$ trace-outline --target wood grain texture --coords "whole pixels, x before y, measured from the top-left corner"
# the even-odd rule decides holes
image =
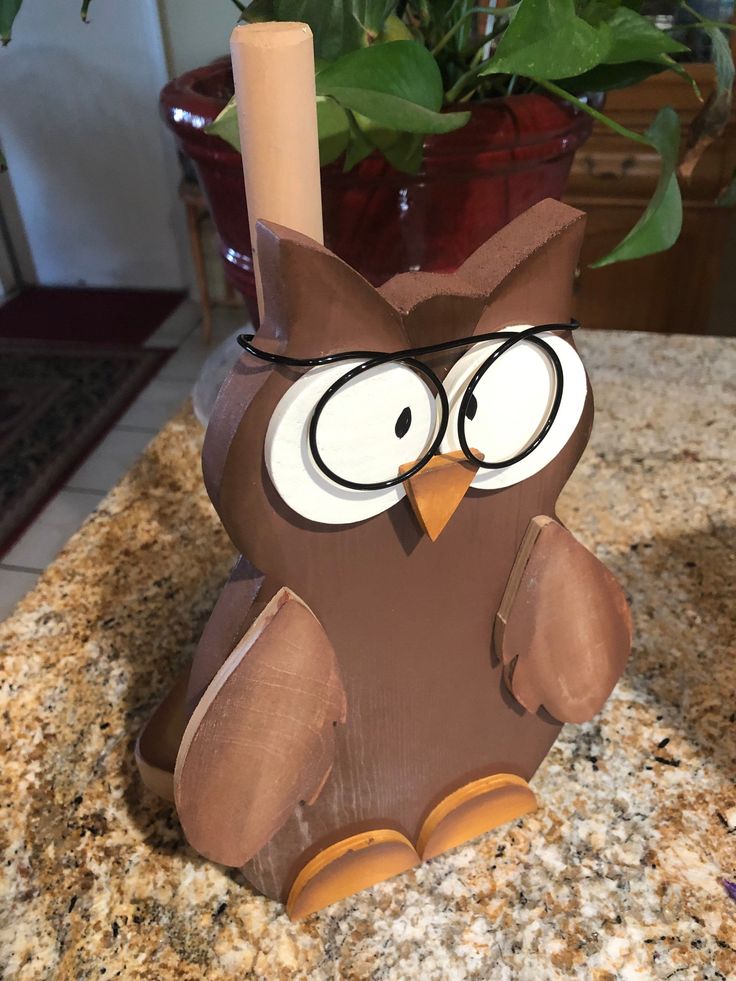
[[[322,242],[322,212],[313,41],[309,25],[282,21],[237,25],[232,33],[230,44],[242,155],[259,310],[263,309],[257,238],[255,228],[256,219],[267,218],[300,230]]]
[[[187,687],[190,673],[188,665],[180,674],[172,687],[157,707],[137,738],[134,751],[137,766],[144,784],[148,790],[170,802],[174,802],[174,781],[173,777],[176,758],[187,721],[185,708]]]
[[[371,351],[396,351],[409,346],[400,315],[388,301],[358,273],[331,252],[306,236],[272,222],[259,221],[257,232],[264,300],[264,317],[257,338],[288,338],[288,354],[293,357],[314,357],[340,350],[360,348],[369,341]],[[320,328],[315,330],[315,318]]]
[[[177,757],[174,784],[177,809],[187,839],[203,856],[230,866],[243,865],[271,838],[298,806],[314,802],[334,762],[334,726],[346,720],[345,696],[332,646],[314,615],[293,592],[283,588],[275,595],[217,673],[188,722]]]
[[[601,709],[624,668],[631,648],[631,619],[624,594],[611,572],[568,531],[554,519],[539,515],[532,520],[523,541],[495,620],[494,647],[504,666],[504,680],[517,701],[531,713],[543,708],[561,722],[579,723],[590,719]]]
[[[558,734],[559,724],[545,713],[526,713],[504,688],[501,666],[492,660],[492,624],[528,521],[540,513],[554,514],[555,501],[586,445],[593,413],[590,391],[575,430],[553,461],[522,483],[493,492],[470,488],[435,543],[419,527],[408,498],[369,520],[331,527],[299,517],[279,496],[264,465],[264,437],[276,407],[300,372],[276,367],[250,404],[230,444],[219,490],[218,512],[235,545],[274,581],[288,584],[314,611],[336,650],[350,708],[347,724],[336,731],[335,765],[314,807],[298,809],[243,869],[246,879],[268,895],[286,900],[290,886],[305,864],[332,844],[358,832],[391,826],[415,842],[426,816],[444,797],[473,780],[503,771],[529,780]],[[302,236],[271,226],[263,229],[270,263],[264,328],[286,338],[286,354],[305,357],[345,350],[397,350],[418,343],[500,329],[510,324],[562,322],[569,318],[573,275],[585,217],[557,202],[545,201],[506,228],[455,274],[405,279],[400,308],[389,302],[391,283],[378,293],[340,260]]]
[[[223,472],[233,439],[248,407],[260,388],[268,378],[271,370],[269,366],[245,353],[233,366],[223,383],[215,401],[205,436],[202,457],[202,466],[205,485],[214,506],[218,506],[219,492]],[[280,353],[285,347],[285,337],[267,336],[262,328],[258,336],[259,347],[273,353]]]
[[[311,862],[351,836],[389,828],[415,843],[429,814],[443,801],[472,782],[505,773],[528,782],[556,738],[561,723],[545,711],[526,711],[505,687],[502,664],[493,658],[493,625],[527,528],[535,515],[554,515],[556,500],[586,446],[592,421],[592,396],[585,377],[585,400],[573,431],[553,459],[518,484],[493,490],[469,487],[435,542],[424,532],[407,497],[371,518],[333,526],[304,518],[287,505],[270,478],[264,457],[265,434],[278,404],[302,373],[275,365],[247,403],[237,424],[237,408],[221,407],[208,431],[205,469],[218,513],[234,544],[266,578],[247,618],[249,624],[282,583],[313,611],[319,626],[335,653],[350,710],[345,725],[334,728],[334,763],[325,768],[319,739],[308,752],[301,742],[287,755],[248,759],[247,780],[232,780],[243,759],[216,737],[231,724],[227,699],[210,698],[220,687],[219,644],[203,640],[195,659],[200,679],[216,677],[189,724],[205,720],[206,741],[181,747],[179,764],[200,747],[198,769],[181,800],[192,812],[183,816],[185,832],[196,849],[231,835],[237,847],[223,846],[222,860],[242,859],[245,878],[266,895],[286,901],[293,883]],[[303,358],[353,350],[392,351],[516,325],[562,322],[570,317],[573,274],[583,233],[584,216],[557,202],[545,201],[509,225],[451,275],[407,274],[376,291],[329,251],[299,234],[273,225],[259,226],[266,316],[258,336],[279,344],[286,355]],[[290,791],[273,800],[283,786],[294,789],[296,759],[320,793],[312,806],[302,806]],[[250,654],[232,674],[238,700],[258,712],[262,701],[244,681]],[[304,633],[300,617],[279,638],[284,647],[302,647]],[[239,813],[258,824],[241,848],[242,822],[231,814],[234,799]],[[457,359],[457,352],[435,359],[439,378],[445,378]],[[572,602],[567,611],[575,618],[581,607]]]
[[[200,638],[190,670],[186,691],[185,722],[190,717],[216,673],[220,669],[244,636],[249,627],[271,599],[279,587],[264,588],[264,576],[240,555],[225,585]]]

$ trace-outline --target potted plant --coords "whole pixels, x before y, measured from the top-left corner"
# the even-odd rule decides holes
[[[678,237],[682,215],[677,169],[681,139],[679,118],[672,108],[662,107],[644,133],[629,131],[603,113],[597,93],[632,85],[657,72],[673,71],[695,86],[678,58],[690,56],[691,47],[677,36],[677,19],[689,22],[689,36],[707,37],[717,73],[717,89],[695,121],[684,161],[686,172],[728,119],[734,70],[725,25],[706,19],[681,0],[656,5],[674,12],[663,30],[641,12],[638,0],[526,0],[490,7],[485,0],[354,0],[328,4],[321,0],[233,0],[242,21],[299,20],[308,22],[314,34],[326,244],[375,283],[407,269],[452,269],[500,226],[544,196],[561,197],[574,153],[597,120],[634,141],[655,148],[662,160],[659,181],[647,209],[625,238],[595,265],[635,258],[669,248]],[[219,233],[222,254],[232,281],[251,302],[255,295],[229,58],[175,78],[161,93],[161,108],[184,153],[194,162]],[[21,0],[11,0],[0,12],[17,10]],[[7,14],[0,31],[10,31]]]

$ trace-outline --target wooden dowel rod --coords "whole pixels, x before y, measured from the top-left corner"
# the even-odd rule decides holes
[[[323,242],[322,215],[312,32],[306,24],[280,22],[239,25],[234,29],[230,41],[248,210],[253,251],[259,310],[263,316],[255,227],[257,219],[271,220]]]

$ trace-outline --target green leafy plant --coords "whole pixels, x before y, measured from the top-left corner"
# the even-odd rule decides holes
[[[12,26],[16,16],[19,11],[22,4],[22,0],[0,0],[0,37],[4,46],[10,41]]]
[[[288,0],[255,0],[247,6],[237,2],[243,21],[297,20],[309,23],[314,35],[321,163],[326,164],[342,158],[346,171],[377,149],[398,169],[414,173],[421,168],[423,135],[448,132],[465,124],[473,101],[522,92],[543,91],[568,102],[626,138],[655,150],[662,160],[657,187],[643,215],[622,241],[593,265],[600,266],[665,250],[677,241],[683,220],[678,174],[681,137],[679,115],[670,107],[662,107],[643,134],[627,129],[594,106],[589,95],[629,86],[663,70],[675,72],[700,95],[694,81],[677,58],[690,56],[690,47],[676,37],[677,25],[663,31],[641,12],[638,0],[522,0],[501,8],[466,0]],[[692,29],[709,37],[718,86],[695,120],[680,167],[680,175],[688,176],[708,143],[722,131],[730,114],[734,71],[730,48],[723,31],[732,27],[705,19],[684,2],[671,2],[671,13],[685,15]],[[209,129],[239,148],[235,104],[233,100]],[[721,203],[729,203],[735,192],[723,192]]]
[[[466,124],[473,101],[539,90],[566,101],[626,138],[655,150],[661,159],[659,182],[643,215],[621,242],[595,265],[604,265],[665,250],[677,240],[683,220],[679,178],[688,178],[706,147],[724,129],[731,111],[734,65],[725,32],[734,28],[703,17],[683,0],[657,4],[672,14],[664,31],[642,12],[642,0],[523,0],[495,7],[492,0],[255,0],[249,3],[233,0],[243,21],[287,20],[308,22],[315,38],[317,106],[321,163],[342,159],[346,171],[375,150],[381,152],[397,169],[415,173],[421,168],[423,136],[450,132]],[[662,107],[643,133],[629,130],[602,112],[590,95],[633,85],[658,72],[674,71],[701,96],[680,59],[691,57],[691,47],[678,36],[683,18],[690,25],[686,36],[707,37],[716,74],[716,88],[691,126],[680,160],[680,118],[671,107]],[[236,111],[233,99],[208,129],[239,148]],[[23,0],[0,0],[0,36],[5,44]],[[726,206],[736,200],[736,179],[719,197]],[[85,21],[90,0],[83,0],[80,13]]]
[[[7,45],[11,39],[11,34],[14,21],[22,5],[23,0],[0,0],[0,40],[3,46]],[[80,10],[81,19],[86,23],[88,11],[91,0],[82,0]]]

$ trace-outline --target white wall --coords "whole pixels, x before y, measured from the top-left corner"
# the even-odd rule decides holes
[[[27,0],[15,22],[12,43],[0,52],[0,136],[10,170],[10,179],[39,281],[44,284],[87,284],[105,286],[180,287],[186,283],[185,241],[181,210],[176,194],[179,174],[172,143],[158,115],[158,92],[168,77],[156,0],[95,0],[90,7],[90,25],[81,24],[77,0]]]
[[[227,53],[230,34],[238,19],[238,10],[231,0],[160,0],[160,5],[170,70],[172,76],[207,63],[220,56]]]

